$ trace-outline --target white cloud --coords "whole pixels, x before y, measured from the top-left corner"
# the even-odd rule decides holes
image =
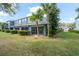
[[[8,16],[8,14],[3,12],[4,11],[0,11],[0,16]]]
[[[35,12],[39,9],[43,9],[41,8],[43,7],[38,6],[30,8],[30,12]]]
[[[70,21],[73,22],[75,21],[75,18],[70,18]]]
[[[46,17],[48,15],[44,14],[43,16]]]
[[[29,8],[29,13],[26,15],[27,17],[33,15],[31,14],[35,12],[39,9],[42,9],[42,7],[38,6],[33,7]]]

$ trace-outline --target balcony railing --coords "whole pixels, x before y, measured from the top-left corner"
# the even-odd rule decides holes
[[[9,26],[24,26],[28,25],[26,26],[31,25],[36,25],[36,23],[27,18],[23,18],[21,19],[12,21],[14,22],[9,21],[11,22],[8,22]],[[48,23],[46,18],[42,18],[44,19],[40,21],[39,19],[38,23],[41,24],[47,24]]]

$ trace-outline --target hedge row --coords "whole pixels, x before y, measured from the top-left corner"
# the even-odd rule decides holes
[[[77,30],[69,30],[69,32],[79,33],[79,31]]]
[[[18,30],[11,30],[10,33],[13,34],[17,34],[18,32]]]
[[[10,33],[10,30],[4,30],[4,32],[9,33]]]
[[[25,35],[30,35],[30,31],[26,30],[0,30],[0,31],[13,34]]]
[[[22,30],[20,30],[17,32],[21,35],[29,35],[30,33],[30,31]]]

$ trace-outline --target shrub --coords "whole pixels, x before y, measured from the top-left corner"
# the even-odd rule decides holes
[[[77,30],[69,30],[69,32],[79,33],[79,31]]]
[[[1,28],[0,30],[1,32]]]
[[[10,30],[3,30],[7,33],[10,33]]]
[[[10,33],[13,34],[17,34],[19,32],[16,30],[11,30]]]
[[[6,30],[2,29],[1,31],[4,32]]]
[[[61,32],[65,32],[64,31],[62,28],[58,28],[57,33]]]
[[[23,35],[29,35],[29,31],[27,30],[20,30],[19,29],[18,34]]]

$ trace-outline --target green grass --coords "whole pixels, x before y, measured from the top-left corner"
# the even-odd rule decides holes
[[[38,56],[36,55],[41,56],[47,56],[45,55],[50,56],[61,56],[59,55],[64,56],[62,55],[66,56],[70,56],[75,55],[73,56],[77,55],[75,56],[79,55],[79,34],[66,32],[59,33],[57,36],[57,38],[50,38],[43,36],[39,36],[38,40],[37,38],[36,40],[34,36],[21,36],[17,34],[13,34],[13,35],[9,33],[1,32],[0,33],[0,55],[4,56],[3,55],[9,56],[7,55],[17,56],[18,54],[18,56],[22,55],[25,56],[23,55],[28,56]]]

